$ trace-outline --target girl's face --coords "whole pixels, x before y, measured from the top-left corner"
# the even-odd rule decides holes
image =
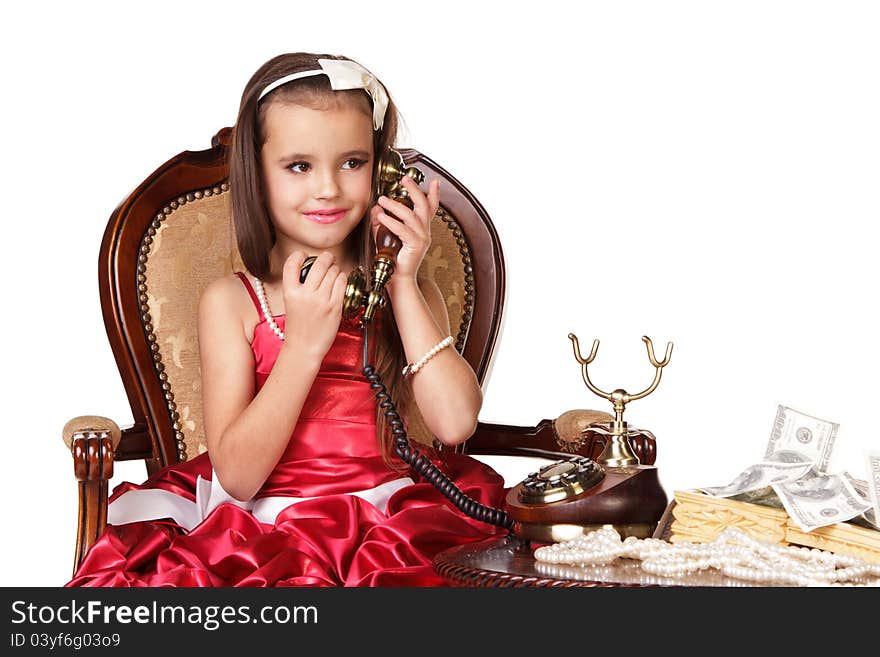
[[[300,248],[311,255],[323,250],[333,250],[341,244],[364,217],[371,199],[373,159],[372,117],[349,103],[339,103],[327,109],[313,109],[306,106],[275,102],[267,108],[265,131],[267,136],[260,155],[268,211],[274,223],[279,240],[285,239],[287,249]]]

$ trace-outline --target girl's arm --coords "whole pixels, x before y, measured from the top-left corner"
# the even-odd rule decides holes
[[[451,346],[441,350],[421,369],[410,377],[416,402],[428,429],[445,445],[453,446],[463,442],[472,435],[476,428],[478,415],[482,405],[482,391],[470,364]],[[431,280],[392,276],[386,286],[408,363],[414,363],[451,332],[445,303],[437,285]]]
[[[198,310],[198,332],[202,385],[203,412],[206,439],[212,465],[223,488],[236,499],[248,500],[258,491],[282,456],[299,417],[302,407],[319,369],[324,355],[290,341],[286,341],[265,384],[255,396],[254,357],[232,300],[238,291],[232,286],[241,286],[239,279],[223,278],[213,282],[203,291]]]

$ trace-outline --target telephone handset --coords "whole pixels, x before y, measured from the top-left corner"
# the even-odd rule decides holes
[[[363,307],[362,320],[365,324],[371,322],[377,308],[381,308],[385,306],[384,288],[395,269],[396,257],[403,244],[396,235],[383,225],[378,228],[375,242],[376,250],[372,264],[370,286],[367,285],[366,274],[359,268],[353,270],[348,277],[343,303],[343,316],[350,319],[355,317]],[[404,176],[411,177],[418,185],[424,181],[424,175],[418,168],[406,166],[402,157],[398,151],[390,148],[378,157],[373,175],[375,196],[384,195],[391,199],[402,203],[412,209],[413,202],[401,181]],[[300,281],[304,282],[316,256],[308,256],[301,269]]]
[[[370,323],[376,308],[384,307],[385,301],[383,294],[384,286],[395,270],[396,258],[402,246],[400,239],[384,225],[379,225],[376,236],[376,250],[371,268],[371,282],[368,292],[363,277],[357,269],[349,277],[343,305],[343,313],[349,317],[355,316],[362,305],[364,307],[363,318],[364,323]],[[414,203],[402,183],[403,177],[409,177],[419,184],[424,181],[424,174],[416,167],[406,167],[403,159],[398,151],[389,148],[377,158],[374,176],[376,197],[383,195],[412,209]]]

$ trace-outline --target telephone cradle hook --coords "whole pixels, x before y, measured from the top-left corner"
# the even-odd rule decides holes
[[[631,449],[628,438],[629,430],[623,415],[627,404],[632,401],[644,398],[655,390],[659,384],[663,369],[669,362],[674,344],[669,341],[663,360],[658,361],[655,356],[652,341],[646,335],[641,338],[646,345],[650,362],[655,368],[655,374],[652,383],[639,393],[631,394],[620,388],[608,393],[595,386],[589,377],[588,366],[595,358],[600,340],[594,339],[590,354],[586,359],[581,354],[577,336],[569,332],[568,337],[572,341],[575,358],[581,365],[583,379],[588,388],[595,394],[612,402],[615,416],[609,427],[605,447],[597,462],[604,465],[615,466],[637,465],[640,461]]]

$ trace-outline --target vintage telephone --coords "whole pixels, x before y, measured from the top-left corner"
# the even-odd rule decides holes
[[[627,440],[640,432],[629,429],[622,417],[627,402],[644,397],[658,386],[662,369],[668,362],[672,346],[670,342],[663,362],[656,361],[650,340],[645,336],[651,362],[656,368],[655,380],[650,387],[637,395],[628,395],[623,389],[604,394],[590,382],[586,367],[595,356],[599,340],[595,341],[589,359],[581,358],[575,337],[571,335],[577,360],[582,364],[584,379],[590,390],[614,402],[615,419],[609,426],[591,425],[584,432],[584,438],[594,435],[606,445],[597,462],[576,455],[544,467],[510,490],[507,497],[508,511],[485,506],[464,494],[450,478],[409,442],[403,422],[374,367],[368,363],[368,330],[377,309],[385,307],[384,287],[394,271],[396,257],[403,243],[389,230],[380,224],[376,238],[376,251],[371,267],[369,284],[360,267],[349,274],[343,305],[343,315],[348,318],[360,317],[363,334],[363,374],[370,382],[393,435],[395,453],[441,492],[462,512],[478,520],[506,528],[522,539],[547,542],[565,540],[606,524],[612,524],[625,535],[649,536],[666,506],[666,496],[657,479],[656,467],[640,465]],[[383,194],[412,208],[412,201],[401,182],[404,175],[420,184],[425,177],[416,167],[406,167],[401,154],[389,149],[378,158],[374,174],[376,196]],[[301,269],[301,282],[305,279],[316,256],[309,256]]]
[[[656,467],[641,464],[631,448],[629,440],[640,437],[654,438],[649,431],[630,428],[622,417],[627,403],[645,397],[657,388],[665,365],[669,362],[673,345],[669,342],[663,361],[656,360],[651,339],[643,335],[650,362],[655,368],[654,380],[644,391],[632,395],[621,389],[608,393],[597,388],[589,378],[588,367],[595,357],[600,341],[594,340],[589,358],[582,358],[576,335],[569,334],[577,361],[581,364],[583,378],[590,391],[613,402],[615,417],[611,423],[593,423],[582,431],[582,439],[604,443],[604,449],[596,461],[577,456],[548,465],[533,473],[510,490],[506,500],[510,515],[514,521],[514,532],[522,538],[544,542],[557,542],[572,539],[605,525],[612,525],[623,537],[632,536],[640,538],[651,536],[667,505],[667,497],[659,481]]]

